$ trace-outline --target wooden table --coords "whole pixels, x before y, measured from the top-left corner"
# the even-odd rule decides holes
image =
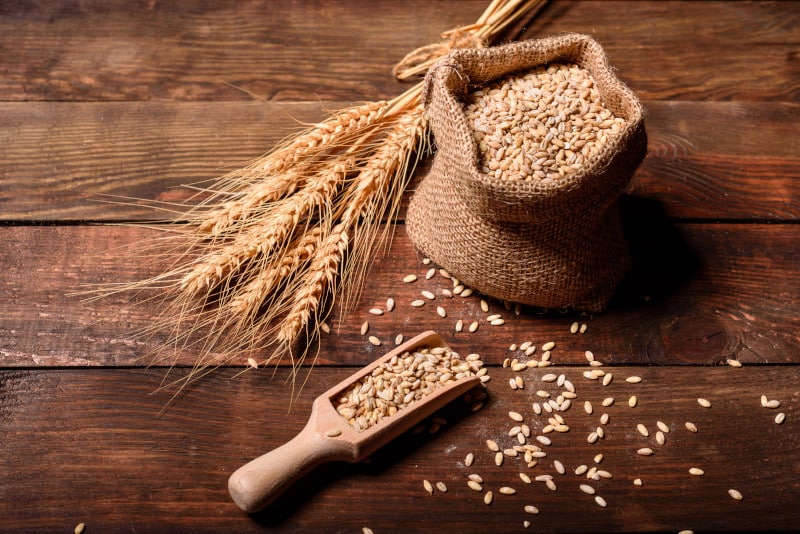
[[[124,223],[149,221],[154,215],[144,204],[123,199],[181,201],[191,192],[180,185],[214,178],[260,155],[299,125],[352,102],[393,97],[406,88],[389,71],[407,51],[436,40],[441,31],[476,20],[486,1],[272,2],[11,2],[0,5],[0,265],[0,531],[65,532],[84,522],[87,532],[361,532],[502,532],[537,531],[791,531],[800,527],[800,247],[800,105],[800,4],[788,2],[554,2],[520,36],[530,38],[568,31],[589,33],[604,46],[619,75],[646,102],[649,152],[624,199],[625,222],[636,265],[607,312],[593,316],[523,310],[519,316],[490,301],[507,324],[455,335],[452,324],[459,318],[483,321],[479,297],[451,299],[447,319],[407,305],[419,290],[448,287],[439,275],[429,280],[400,223],[390,251],[377,259],[358,307],[323,341],[316,366],[292,406],[287,368],[241,373],[243,361],[191,384],[165,409],[170,395],[155,392],[167,369],[146,366],[142,358],[164,339],[144,340],[132,335],[157,319],[157,308],[127,293],[88,303],[69,294],[89,284],[135,280],[157,274],[164,264],[131,254],[128,246],[158,238],[160,230]],[[474,415],[454,405],[439,432],[410,433],[362,464],[329,464],[304,479],[265,512],[248,517],[233,504],[226,491],[227,477],[243,463],[289,439],[302,428],[314,397],[385,351],[360,336],[359,325],[369,317],[373,334],[386,341],[433,327],[460,353],[477,352],[491,365],[486,406]],[[571,431],[555,434],[536,468],[510,457],[498,468],[486,439],[510,446],[508,410],[522,411],[536,434],[547,422],[531,410],[539,389],[556,394],[557,386],[540,381],[545,371],[564,375],[576,385],[577,399],[565,416]],[[510,389],[509,345],[555,341],[551,369],[524,372],[525,390]],[[587,349],[614,378],[609,385],[585,378]],[[491,506],[466,486],[469,473],[478,473],[496,496]],[[399,302],[396,311],[373,319],[367,311],[390,295]],[[555,492],[541,482],[523,483],[517,472],[554,475]],[[612,473],[596,482],[573,472],[582,464]],[[591,445],[586,439],[607,412],[604,438]],[[589,483],[607,502],[605,509],[578,488]],[[423,479],[447,484],[448,492],[425,492]],[[657,420],[670,427],[663,445],[656,443]],[[778,409],[762,408],[761,396],[781,401]],[[182,377],[191,361],[189,354],[172,373]],[[586,333],[570,334],[573,321],[587,324]],[[421,276],[415,285],[400,282],[410,272]],[[515,496],[499,495],[500,486],[514,486]],[[635,453],[642,446],[656,451],[647,458]],[[470,469],[463,464],[469,452],[477,458]],[[522,510],[529,503],[539,508],[536,516]],[[731,499],[728,489],[741,491],[742,501]],[[566,467],[566,475],[555,472],[556,459]]]

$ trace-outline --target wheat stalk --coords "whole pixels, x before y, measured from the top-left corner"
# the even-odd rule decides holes
[[[197,193],[207,196],[186,213],[188,224],[175,238],[186,247],[172,268],[162,275],[127,286],[136,290],[151,286],[168,292],[173,298],[163,314],[173,329],[171,348],[176,353],[189,350],[198,354],[191,378],[243,354],[255,354],[271,346],[275,349],[263,362],[278,361],[288,355],[295,371],[304,361],[312,341],[319,336],[319,326],[338,297],[346,307],[356,301],[364,276],[379,243],[388,243],[403,193],[416,163],[426,147],[429,133],[421,102],[422,83],[418,83],[391,101],[367,102],[334,113],[330,118],[285,141],[270,153]],[[544,0],[492,0],[476,23],[444,32],[444,42],[415,50],[396,67],[397,78],[404,79],[423,72],[440,57],[455,47],[484,46],[525,13],[539,10]]]

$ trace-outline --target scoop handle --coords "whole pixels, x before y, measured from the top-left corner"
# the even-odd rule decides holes
[[[338,460],[349,460],[349,455],[336,441],[320,434],[310,422],[302,431],[287,443],[253,460],[236,470],[229,478],[228,489],[235,503],[243,510],[249,513],[253,513],[263,509],[288,488],[293,482],[324,462]]]

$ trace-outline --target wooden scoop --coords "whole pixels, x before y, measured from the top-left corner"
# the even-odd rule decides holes
[[[241,467],[230,476],[228,487],[232,498],[239,507],[249,513],[261,510],[276,498],[297,479],[324,462],[334,461],[359,462],[479,383],[480,378],[472,376],[449,383],[361,432],[352,427],[345,418],[336,411],[334,403],[350,386],[372,372],[376,367],[388,361],[394,356],[426,347],[448,347],[435,332],[425,332],[398,346],[393,350],[344,380],[315,399],[309,419],[303,430],[290,441]]]

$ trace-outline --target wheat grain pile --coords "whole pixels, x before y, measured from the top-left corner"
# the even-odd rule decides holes
[[[503,180],[554,180],[582,169],[587,161],[591,161],[608,141],[621,130],[625,120],[615,116],[605,105],[590,73],[577,65],[555,63],[537,68],[529,72],[502,79],[472,93],[464,109],[479,149],[481,172]]]

